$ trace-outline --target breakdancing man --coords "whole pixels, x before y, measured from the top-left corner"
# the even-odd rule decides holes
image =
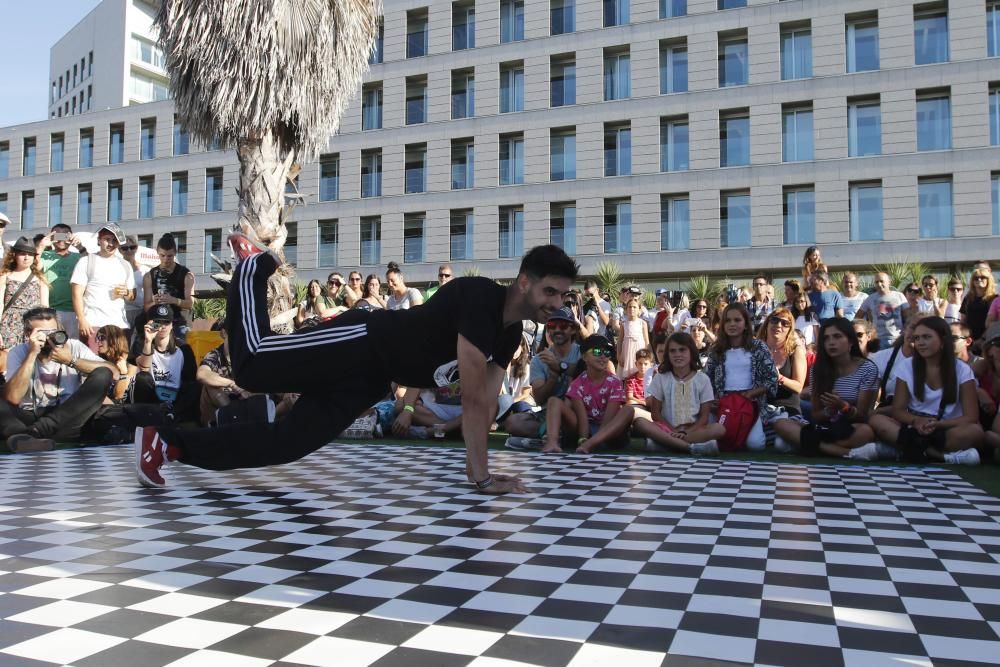
[[[387,394],[391,380],[412,387],[434,387],[438,369],[457,363],[462,389],[462,431],[466,446],[468,477],[481,492],[494,494],[526,492],[525,484],[516,476],[491,474],[488,464],[488,434],[504,373],[521,340],[522,320],[544,321],[562,305],[563,296],[577,276],[578,265],[555,245],[537,246],[524,256],[516,280],[507,288],[486,277],[464,277],[447,282],[426,304],[407,310],[349,311],[314,328],[287,335],[275,335],[270,328],[266,300],[267,280],[280,265],[276,254],[254,246],[247,238],[235,232],[229,240],[239,262],[229,291],[226,318],[234,380],[241,388],[258,393],[301,393],[300,398],[286,418],[270,425],[238,424],[209,429],[181,430],[171,426],[137,429],[135,447],[138,482],[147,487],[164,487],[160,467],[169,460],[214,471],[292,463],[321,447],[344,430],[360,414]]]

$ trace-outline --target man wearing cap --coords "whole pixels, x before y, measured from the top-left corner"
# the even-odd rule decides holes
[[[49,286],[49,305],[56,310],[63,328],[71,338],[79,339],[79,326],[73,306],[70,280],[76,266],[85,250],[73,233],[70,226],[62,222],[53,226],[51,232],[43,238],[40,244],[42,251],[40,255],[41,266]],[[74,246],[78,251],[73,251]]]
[[[533,396],[537,406],[546,406],[549,400],[554,398],[560,400],[564,397],[576,370],[581,357],[579,344],[575,340],[579,332],[579,325],[572,311],[566,307],[562,307],[552,313],[546,321],[545,332],[550,345],[532,358],[530,366],[530,382]],[[540,428],[545,422],[545,410],[513,414],[506,419],[505,426],[509,434],[514,437],[535,438],[540,437]]]
[[[103,326],[112,325],[128,330],[128,323],[125,312],[125,303],[135,299],[135,287],[134,272],[130,264],[117,254],[118,247],[126,241],[124,233],[116,223],[107,223],[98,232],[98,253],[89,255],[77,263],[70,280],[73,306],[79,323],[80,340],[96,352],[96,330]]]

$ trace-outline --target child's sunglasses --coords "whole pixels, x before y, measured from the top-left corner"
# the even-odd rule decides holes
[[[613,350],[610,348],[592,348],[590,351],[593,356],[598,357],[604,357],[611,358],[613,354]]]

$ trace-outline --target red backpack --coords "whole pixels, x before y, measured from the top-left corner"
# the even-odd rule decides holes
[[[730,393],[719,399],[717,413],[718,423],[725,428],[725,435],[718,440],[719,450],[727,452],[736,451],[744,448],[748,436],[757,418],[757,410],[756,403],[738,393]]]

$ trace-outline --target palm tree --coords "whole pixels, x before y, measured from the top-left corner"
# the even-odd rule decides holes
[[[284,223],[300,195],[293,189],[300,161],[315,160],[336,131],[350,99],[358,92],[383,9],[381,0],[162,0],[156,19],[179,120],[192,137],[206,144],[216,141],[223,147],[235,148],[240,163],[239,204],[235,228],[282,256],[287,233]],[[272,318],[294,306],[290,267],[285,262],[270,282],[269,299]],[[286,205],[286,183],[292,183],[292,206]]]

